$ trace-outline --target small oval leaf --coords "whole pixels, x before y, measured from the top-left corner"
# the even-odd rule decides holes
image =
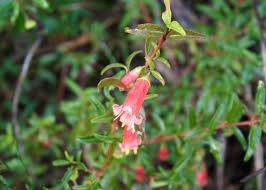
[[[157,62],[158,61],[164,64],[169,68],[171,68],[171,66],[169,62],[169,61],[162,57],[158,57],[160,58],[157,58]]]
[[[106,78],[100,81],[97,86],[98,90],[100,90],[104,87],[110,86],[114,86],[124,89],[126,88],[124,84],[118,79],[111,77],[107,78]]]
[[[112,122],[113,117],[109,115],[100,115],[102,116],[98,116],[96,117],[91,119],[91,122],[94,123],[108,123],[106,124],[110,123],[111,120]]]
[[[171,11],[166,11],[162,13],[162,18],[163,22],[167,25],[170,25],[171,24],[171,20],[172,14],[171,16]]]
[[[156,71],[151,71],[151,73],[156,79],[160,81],[162,85],[165,85],[165,81],[164,80],[160,73]]]
[[[146,35],[145,46],[145,56],[150,56],[152,53],[154,48],[153,47],[153,42],[151,36],[150,38],[150,34],[148,34]]]
[[[149,31],[153,32],[157,31],[158,32],[164,32],[164,29],[160,26],[155,24],[147,23],[145,24],[141,24],[137,25],[136,29],[141,30],[147,30],[149,33]]]
[[[244,161],[248,161],[252,156],[256,148],[256,145],[260,142],[262,133],[262,128],[260,126],[256,125],[255,126],[251,126],[250,133],[249,131],[248,144],[248,148],[244,158]]]
[[[255,106],[257,115],[258,114],[262,113],[264,111],[265,103],[265,95],[266,97],[265,93],[266,94],[264,85],[263,81],[259,81],[257,88],[256,96],[255,101]]]
[[[170,7],[170,0],[164,0],[165,7],[166,9],[162,14],[162,19],[165,24],[168,25],[171,23],[172,15]]]
[[[150,34],[152,38],[153,37],[158,37],[158,38],[162,35],[164,34],[164,29],[160,26],[155,24],[151,24],[150,23],[146,24],[142,24],[136,26],[138,27],[132,29],[127,27],[126,29],[125,27],[125,32],[131,34],[135,35],[146,36],[146,34]]]
[[[119,67],[125,69],[126,72],[128,72],[128,68],[124,65],[120,63],[113,63],[108,65],[102,69],[101,74],[102,75],[107,71],[110,69],[114,68],[118,68]]]
[[[180,34],[183,36],[187,35],[186,34],[185,30],[184,29],[181,25],[181,24],[176,21],[172,21],[171,23],[166,26],[170,29],[171,29]]]
[[[148,100],[153,99],[159,97],[159,95],[157,94],[148,94],[147,96],[146,94],[145,100]]]
[[[186,28],[184,28],[184,29],[186,33],[186,35],[184,36],[177,32],[173,31],[172,30],[168,36],[169,39],[182,40],[196,40],[201,41],[205,39],[206,38],[205,35],[202,34],[197,32],[192,31]]]
[[[56,160],[52,162],[53,166],[65,166],[70,164],[70,162],[66,160]]]
[[[117,138],[104,135],[96,134],[94,134],[89,136],[77,138],[77,140],[81,143],[85,144],[96,143],[112,143],[120,140],[118,139]]]
[[[145,60],[148,64],[151,71],[153,71],[155,69],[155,65],[153,61],[148,57],[145,57]]]
[[[49,3],[45,0],[33,0],[36,5],[44,9],[48,9],[49,7]]]

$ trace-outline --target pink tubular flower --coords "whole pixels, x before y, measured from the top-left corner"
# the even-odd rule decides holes
[[[133,132],[127,128],[129,127],[127,125],[124,129],[123,135],[123,139],[122,143],[119,144],[119,146],[121,150],[121,152],[125,152],[126,155],[129,154],[130,150],[133,150],[136,155],[138,147],[141,143],[141,140],[137,138],[137,136],[136,132]]]
[[[135,130],[135,124],[138,125],[142,124],[143,118],[139,113],[140,110],[144,101],[146,95],[149,89],[150,85],[148,79],[142,78],[138,80],[137,81],[132,89],[130,89],[124,102],[122,105],[114,104],[113,107],[113,112],[115,117],[115,121],[118,118],[121,123],[122,121],[122,127],[127,126],[129,131],[131,129],[134,134]]]
[[[136,181],[141,183],[144,182],[145,178],[145,170],[143,166],[139,166],[135,168],[135,177]]]
[[[159,159],[160,161],[164,161],[167,160],[169,153],[169,151],[167,147],[161,146],[163,147],[160,147],[158,154]]]
[[[198,185],[202,187],[205,187],[208,183],[208,172],[206,168],[204,166],[204,168],[196,173],[196,177]]]
[[[132,70],[127,73],[122,77],[121,82],[126,86],[124,87],[129,88],[132,83],[138,78],[141,71],[143,67],[136,67],[136,68]],[[122,90],[124,89],[119,89]]]

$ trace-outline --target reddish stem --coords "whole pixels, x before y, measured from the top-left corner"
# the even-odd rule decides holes
[[[147,140],[144,141],[143,144],[156,144],[162,142],[169,141],[177,138],[178,137],[182,137],[186,136],[187,132],[184,132],[178,135],[159,136],[153,139]],[[247,126],[251,126],[260,122],[262,120],[257,119],[256,120],[246,121],[244,121],[236,123],[223,123],[217,126],[216,130],[221,129],[225,129],[223,128],[234,126],[238,127]],[[208,131],[208,128],[207,128],[203,130],[206,132]],[[265,124],[264,129],[266,126]]]
[[[173,140],[174,139],[178,137],[175,135],[170,135],[168,136],[159,136],[153,139],[147,140],[144,141],[143,144],[156,144],[161,142]]]
[[[167,38],[167,36],[170,32],[169,28],[164,34],[164,35],[161,36],[158,42],[157,46],[153,51],[150,57],[150,60],[153,61],[154,57],[155,57],[157,52],[163,45]],[[148,63],[146,60],[145,65],[145,67],[148,67]]]
[[[65,81],[67,77],[67,75],[70,69],[70,65],[68,64],[64,64],[63,68],[60,75],[61,75],[60,78],[59,86],[57,90],[57,96],[56,98],[58,105],[59,103],[63,98],[65,94]]]
[[[141,2],[140,5],[140,10],[142,11],[144,18],[145,22],[147,23],[151,23],[152,19],[147,9],[147,8],[143,2]]]
[[[244,121],[236,123],[223,123],[217,126],[217,129],[222,129],[226,127],[234,126],[239,127],[246,126],[250,126],[258,123],[262,120],[259,119],[255,119],[257,120],[245,121]]]

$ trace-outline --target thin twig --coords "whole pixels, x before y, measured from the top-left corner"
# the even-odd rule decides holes
[[[158,43],[156,47],[153,51],[150,57],[149,56],[150,61],[153,61],[154,57],[155,57],[158,50],[160,50],[164,43],[167,39],[167,35],[172,31],[168,29],[164,34],[165,35],[162,35],[158,41]],[[145,65],[145,67],[148,67],[148,63],[146,60]]]
[[[254,120],[247,121],[243,121],[236,123],[225,123],[227,122],[218,125],[217,128],[218,129],[222,129],[228,127],[234,126],[238,127],[247,126],[251,126],[255,124],[260,123],[261,120],[260,119],[256,119]]]
[[[38,55],[51,52],[56,50],[58,49],[64,52],[71,52],[86,45],[90,42],[90,37],[89,33],[84,33],[77,37],[68,41],[63,42],[57,45],[58,44],[54,44],[51,46],[40,48],[35,52],[35,55]],[[18,54],[13,56],[12,59],[15,62],[17,62],[21,60],[26,52],[22,51],[24,52],[18,53]]]
[[[247,176],[240,180],[241,183],[244,183],[251,179],[253,177],[258,175],[263,172],[265,172],[266,168],[266,167],[262,167],[264,168],[261,168],[253,173]]]
[[[143,2],[141,2],[140,5],[140,9],[144,17],[145,22],[147,23],[151,23],[152,19],[147,8]]]
[[[20,153],[23,153],[24,152],[24,148],[22,142],[21,143],[20,127],[17,119],[18,111],[18,106],[21,93],[22,85],[26,77],[33,57],[36,51],[40,45],[41,43],[42,38],[40,36],[33,44],[29,50],[24,60],[22,67],[21,72],[19,76],[15,91],[12,103],[12,112],[13,134],[15,139],[18,143],[19,146],[18,146]]]
[[[153,139],[148,139],[143,142],[143,144],[155,144],[167,141],[173,140],[179,137],[183,137],[186,136],[187,132],[182,132],[181,134],[177,135],[172,135],[164,136],[160,135],[156,137]],[[248,121],[244,121],[236,123],[223,123],[217,126],[216,128],[217,130],[227,128],[225,127],[230,127],[234,126],[239,127],[247,126],[251,126],[260,122],[260,120],[258,119],[254,120]],[[207,132],[208,130],[208,128],[206,128],[205,127],[204,132]]]
[[[66,52],[72,51],[87,44],[90,40],[89,34],[87,33],[86,33],[72,40],[65,42],[64,42],[58,46],[58,49],[60,49]]]
[[[65,65],[64,63],[62,70],[61,69],[60,80],[59,85],[57,91],[57,96],[56,98],[57,100],[58,105],[63,98],[65,93],[65,81],[67,77],[68,71],[69,73],[70,65],[66,63]]]

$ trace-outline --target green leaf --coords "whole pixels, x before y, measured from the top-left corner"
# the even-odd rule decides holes
[[[19,3],[15,1],[13,5],[13,12],[11,17],[10,20],[12,23],[15,23],[19,15],[20,11],[20,7]]]
[[[162,19],[166,26],[170,25],[171,23],[171,19],[172,15],[171,11],[164,11],[162,14]]]
[[[79,169],[75,168],[71,177],[70,178],[71,181],[75,181],[79,176],[78,170]]]
[[[74,161],[74,157],[67,152],[69,151],[64,151],[64,154],[66,158],[69,162],[73,162]]]
[[[33,0],[36,5],[44,9],[48,9],[49,7],[49,5],[47,1],[45,0]]]
[[[152,40],[149,34],[146,35],[145,46],[145,56],[149,57],[152,53],[154,48],[153,47]]]
[[[119,67],[125,69],[126,72],[128,72],[128,68],[124,65],[120,63],[114,63],[110,64],[103,68],[102,72],[101,70],[101,75],[102,75],[107,71],[110,69],[114,68],[118,68]]]
[[[148,94],[147,96],[146,94],[145,100],[148,100],[153,99],[159,97],[159,95],[157,94]]]
[[[163,22],[167,25],[169,25],[171,22],[172,15],[170,5],[170,0],[164,0],[164,4],[166,9],[162,14],[162,18]]]
[[[231,127],[231,129],[234,134],[240,143],[243,149],[246,150],[247,146],[247,143],[245,137],[239,128],[235,127]]]
[[[4,178],[1,174],[0,176],[0,187],[1,189],[4,188],[4,190],[13,190],[15,189],[11,188],[6,179],[4,179]]]
[[[237,122],[241,117],[244,112],[244,107],[239,99],[236,94],[234,94],[230,96],[228,101],[226,107],[227,110],[223,110],[226,112],[225,119],[226,121],[230,123]]]
[[[189,128],[193,128],[197,127],[197,116],[195,110],[191,107],[190,106],[188,116]]]
[[[253,154],[256,147],[256,144],[261,141],[262,128],[260,126],[256,125],[255,126],[251,126],[251,127],[248,139],[249,140],[248,143],[248,147],[244,160],[247,161],[251,158]]]
[[[83,94],[83,92],[79,85],[74,81],[70,79],[66,79],[66,81],[65,82],[69,89],[70,87],[71,91],[72,91],[77,95],[82,96]]]
[[[21,11],[20,10],[19,14],[16,19],[15,25],[14,29],[15,27],[15,30],[20,32],[25,30],[25,23],[26,19],[25,18],[25,14]]]
[[[256,97],[255,100],[256,114],[259,114],[263,112],[265,107],[265,90],[264,83],[261,81],[259,81],[257,89]]]
[[[221,147],[219,141],[214,140],[213,138],[209,138],[207,141],[208,146],[209,144],[210,150],[210,151],[215,158],[218,163],[221,163],[222,159],[221,161],[220,151]]]
[[[147,23],[145,24],[141,24],[137,25],[136,29],[139,30],[146,30],[148,34],[150,32],[155,32],[157,31],[159,33],[164,32],[164,29],[160,26],[155,24]]]
[[[73,188],[73,190],[87,190],[88,188],[88,186],[86,185],[75,185]]]
[[[157,126],[159,126],[161,131],[164,131],[166,129],[165,124],[163,120],[160,116],[158,116],[160,115],[155,112],[152,113],[152,118],[153,118]]]
[[[110,122],[111,120],[112,122],[113,117],[109,115],[102,115],[100,116],[95,117],[90,121],[93,123],[105,123],[109,124]]]
[[[154,58],[154,60],[158,59],[160,56],[160,50],[157,50],[156,54]]]
[[[66,160],[56,160],[52,162],[53,166],[65,166],[70,164],[70,162]]]
[[[185,154],[182,158],[183,159],[179,159],[174,166],[172,171],[174,174],[171,178],[172,180],[177,178],[175,177],[183,170],[190,160],[192,155],[193,150],[192,152],[191,148],[193,148],[188,146],[190,145],[186,145],[185,148],[186,149]]]
[[[187,164],[191,158],[191,154],[190,154],[188,155],[184,158],[184,159],[177,163],[176,167],[174,167],[174,169],[175,173],[179,173],[183,168],[184,170],[184,168]]]
[[[151,61],[149,57],[145,57],[145,59],[149,66],[150,70],[154,71],[153,70],[155,69],[155,65],[153,61]]]
[[[183,36],[187,35],[186,34],[186,33],[183,27],[176,21],[172,21],[171,23],[166,26],[170,29],[171,29],[180,34]]]
[[[156,79],[160,81],[162,85],[165,85],[165,81],[164,80],[160,73],[156,71],[151,71],[151,73]]]
[[[76,159],[78,163],[81,161],[82,151],[81,150],[79,151],[78,152],[76,156]]]
[[[33,28],[36,27],[37,24],[35,20],[29,19],[27,19],[25,23],[25,28],[28,30]]]
[[[69,169],[68,167],[66,174],[65,172],[64,176],[62,180],[62,183],[65,184],[69,182],[71,178],[74,173],[74,169],[75,168],[71,167]]]
[[[102,101],[100,101],[95,98],[89,98],[90,103],[94,106],[95,109],[98,114],[104,114],[105,113],[105,109],[104,105],[100,102]]]
[[[115,86],[121,88],[126,88],[124,84],[118,79],[111,77],[107,78],[106,78],[102,80],[98,83],[98,87],[97,85],[98,90],[100,90],[104,87],[111,86]]]
[[[160,57],[155,60],[158,61],[164,64],[169,68],[171,68],[171,66],[169,62],[167,61],[169,60],[164,59],[166,58]]]
[[[184,30],[186,34],[185,36],[175,31],[171,31],[169,35],[168,36],[169,39],[182,40],[196,40],[201,41],[205,39],[205,35],[202,34],[197,32],[192,31],[186,28],[184,28]]]
[[[94,134],[89,136],[77,138],[78,141],[85,144],[94,143],[111,143],[119,141],[119,139],[112,137],[106,136],[104,135]]]
[[[129,55],[129,56],[126,61],[127,68],[130,68],[131,63],[134,57],[138,54],[142,53],[142,50],[139,50],[135,51]]]
[[[164,34],[164,29],[158,25],[152,24],[139,24],[141,25],[137,25],[137,27],[132,29],[128,28],[129,27],[125,28],[125,32],[131,34],[135,35],[146,36],[148,34],[150,34],[152,38],[153,37],[159,38],[160,36]]]
[[[151,188],[155,189],[156,188],[163,187],[168,185],[168,181],[156,181],[152,180],[150,186],[151,184]]]

